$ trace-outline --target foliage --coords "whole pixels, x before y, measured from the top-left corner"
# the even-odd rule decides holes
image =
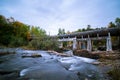
[[[112,22],[110,22],[108,26],[108,28],[116,27],[116,25]]]
[[[7,22],[6,18],[2,15],[0,15],[0,27],[1,27],[7,24]]]
[[[58,44],[57,40],[49,37],[45,35],[43,37],[39,37],[36,39],[32,40],[29,44],[30,49],[32,47],[34,47],[36,49],[49,50],[54,49],[52,50],[57,50],[58,48]]]
[[[11,42],[10,42],[9,46],[13,47],[17,47],[25,45],[25,44],[28,42],[23,39],[25,38],[12,36]]]
[[[2,44],[8,46],[8,45],[10,42],[12,37],[11,37],[13,34],[13,27],[11,25],[5,24],[1,24],[0,27],[0,36],[1,34],[0,40],[0,44]]]
[[[57,49],[58,47],[58,45],[57,40],[50,37],[46,35],[46,31],[39,27],[34,26],[30,26],[18,21],[14,21],[16,20],[12,17],[11,17],[8,19],[1,15],[0,16],[0,36],[1,34],[0,44],[3,45],[12,47],[27,46],[28,44],[28,47],[36,49]],[[60,33],[63,34],[65,33],[64,29],[60,29]]]
[[[85,28],[79,29],[76,31],[74,32],[81,32],[93,30],[93,28],[91,28],[91,25],[87,25],[87,26],[86,30]]]
[[[120,28],[120,18],[116,18],[115,21],[116,26]]]
[[[59,28],[58,31],[58,35],[65,34],[65,29],[63,29]]]
[[[113,80],[120,80],[120,65],[114,65],[112,71],[111,69],[108,73],[109,75],[112,79]]]

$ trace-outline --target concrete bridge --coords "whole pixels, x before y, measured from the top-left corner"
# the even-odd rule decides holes
[[[112,47],[111,36],[118,36],[120,40],[120,28],[105,28],[107,29],[92,30],[90,31],[80,32],[68,34],[59,35],[57,36],[58,38],[59,43],[60,41],[60,46],[58,47],[62,48],[63,46],[63,42],[64,42],[72,41],[73,45],[72,43],[73,50],[78,49],[76,48],[83,49],[87,49],[88,51],[92,51],[92,42],[95,40],[106,40],[106,51],[112,51]]]

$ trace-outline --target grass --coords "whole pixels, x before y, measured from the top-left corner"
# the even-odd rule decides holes
[[[112,70],[109,71],[108,74],[112,79],[110,80],[120,80],[120,64],[116,65],[114,65]]]

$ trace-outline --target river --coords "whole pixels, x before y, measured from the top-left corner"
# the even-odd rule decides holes
[[[67,57],[54,54],[50,54],[48,51],[38,50],[26,50],[19,48],[9,48],[7,49],[0,49],[0,52],[13,52],[16,54],[9,54],[0,56],[0,80],[104,80],[103,74],[101,72],[100,68],[96,65],[92,64],[92,63],[97,61],[98,60],[87,58],[75,56],[72,53],[72,51],[67,51],[63,53],[67,54],[71,56],[67,56]],[[25,54],[29,55],[34,54],[39,54],[43,57],[21,57]]]

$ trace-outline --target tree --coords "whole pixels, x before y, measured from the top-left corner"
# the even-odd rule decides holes
[[[91,29],[91,25],[87,25],[87,30],[90,30]]]
[[[84,28],[82,28],[82,31],[86,31],[86,29]]]
[[[108,26],[108,28],[116,27],[116,25],[112,22],[110,22]]]
[[[117,27],[120,28],[120,18],[116,18],[115,22]],[[118,43],[118,49],[120,45],[120,36],[117,38],[119,38]],[[119,48],[119,50],[120,50],[120,49]]]
[[[87,27],[86,31],[93,30],[91,27],[91,25],[87,25]]]
[[[8,45],[10,42],[13,35],[13,29],[12,25],[7,23],[7,20],[4,16],[0,15],[0,44],[8,46]]]
[[[65,34],[65,29],[63,29],[59,28],[58,33],[58,35]]]
[[[40,37],[43,38],[41,37],[46,36],[46,31],[39,27],[32,26],[30,30],[30,33],[33,38],[36,36],[36,37]]]
[[[72,32],[68,31],[67,32],[66,34],[70,34]]]
[[[82,32],[82,29],[79,29],[75,32]]]
[[[120,18],[116,18],[115,22],[117,27],[120,27]]]

